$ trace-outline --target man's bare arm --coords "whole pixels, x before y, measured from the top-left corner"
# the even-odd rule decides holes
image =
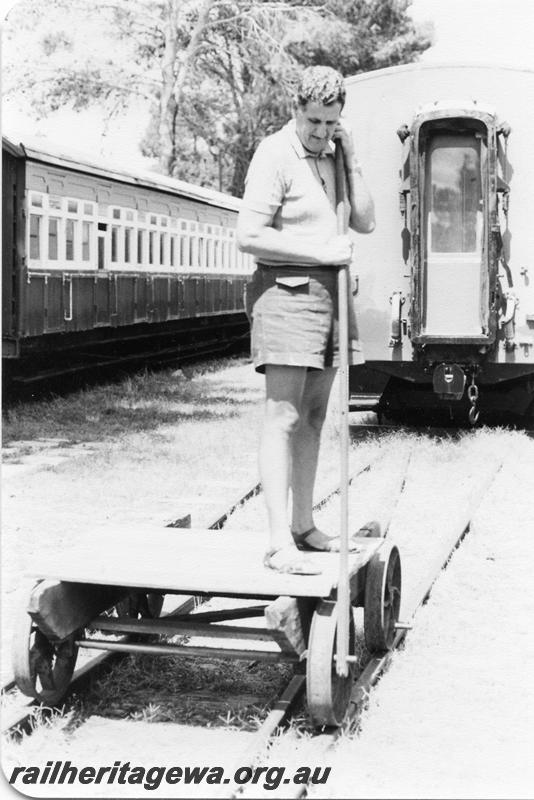
[[[286,232],[279,231],[272,227],[270,215],[244,208],[239,213],[237,228],[237,239],[240,250],[251,254],[261,261],[262,258],[271,261],[308,264],[312,266],[342,264],[350,264],[351,256],[351,243],[348,236],[336,236],[326,243],[320,245],[306,237],[298,237]]]

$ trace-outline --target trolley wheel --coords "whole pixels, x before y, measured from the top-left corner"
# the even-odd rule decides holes
[[[61,642],[51,642],[34,623],[25,606],[18,616],[14,631],[12,651],[13,667],[15,682],[22,693],[50,706],[56,705],[66,693],[74,671],[78,649],[75,643],[78,633],[72,634]]]
[[[401,597],[401,565],[399,552],[397,546],[385,542],[375,553],[368,564],[365,587],[364,616],[364,630],[366,645],[369,651],[373,653],[385,652],[392,648],[396,633],[395,624],[398,620],[399,616]]]
[[[309,713],[315,726],[341,726],[349,703],[354,677],[355,663],[349,663],[348,675],[344,677],[337,675],[335,657],[337,643],[337,603],[329,600],[321,600],[313,614],[308,644],[307,669],[307,700]],[[353,617],[351,610],[349,626],[349,654],[353,655],[355,648],[355,633]]]

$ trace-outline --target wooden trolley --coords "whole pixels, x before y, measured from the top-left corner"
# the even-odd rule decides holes
[[[25,591],[19,619],[15,629],[13,654],[15,678],[20,691],[48,705],[57,704],[67,691],[80,647],[128,652],[294,662],[297,671],[306,668],[308,710],[315,725],[340,725],[348,707],[356,660],[353,613],[349,620],[349,668],[345,676],[336,669],[336,642],[338,626],[338,554],[326,553],[305,554],[323,569],[320,575],[309,576],[279,574],[262,566],[264,543],[257,533],[149,528],[103,529],[60,555],[61,559],[40,568],[30,589]],[[398,548],[380,536],[379,525],[370,525],[357,540],[358,552],[349,554],[350,605],[364,607],[365,642],[371,652],[383,652],[393,645],[400,606],[401,572]],[[159,617],[164,594],[252,599],[254,604],[220,610]],[[230,623],[256,617],[263,618],[263,625],[248,627]],[[184,636],[175,643],[154,643],[153,635]],[[118,642],[105,637],[110,633],[137,634],[129,640]]]

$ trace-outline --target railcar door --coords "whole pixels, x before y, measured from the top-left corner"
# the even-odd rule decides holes
[[[423,286],[422,333],[430,336],[465,337],[480,336],[487,332],[487,313],[480,313],[488,308],[487,298],[482,296],[483,287],[487,285],[482,279],[485,232],[484,217],[484,195],[482,191],[481,152],[483,145],[482,137],[478,132],[460,133],[436,131],[429,139],[425,157],[424,219],[423,240],[425,244]]]
[[[493,340],[495,332],[495,305],[492,296],[496,270],[496,263],[492,253],[490,232],[494,226],[496,198],[496,147],[495,120],[491,115],[471,110],[457,113],[435,111],[420,114],[414,122],[411,155],[413,226],[415,237],[413,256],[413,342],[424,344],[444,342],[487,343]]]

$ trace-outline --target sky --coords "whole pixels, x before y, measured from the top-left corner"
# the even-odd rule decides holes
[[[414,21],[433,20],[435,28],[435,45],[423,55],[422,60],[435,62],[458,61],[507,64],[517,66],[524,66],[534,69],[534,0],[413,0],[411,11]]]
[[[413,0],[411,10],[414,21],[421,23],[430,20],[434,25],[434,44],[420,59],[426,62],[461,62],[496,63],[534,68],[534,0]],[[46,119],[36,123],[20,104],[10,102],[3,105],[2,123],[4,132],[14,132],[22,137],[29,134],[43,136],[65,147],[75,142],[77,149],[131,168],[149,168],[154,165],[142,157],[138,149],[138,142],[148,123],[146,110],[135,108],[127,116],[115,122],[104,138],[102,118],[96,110],[74,114],[69,111],[60,111]],[[1,20],[14,4],[14,0],[0,0]]]

